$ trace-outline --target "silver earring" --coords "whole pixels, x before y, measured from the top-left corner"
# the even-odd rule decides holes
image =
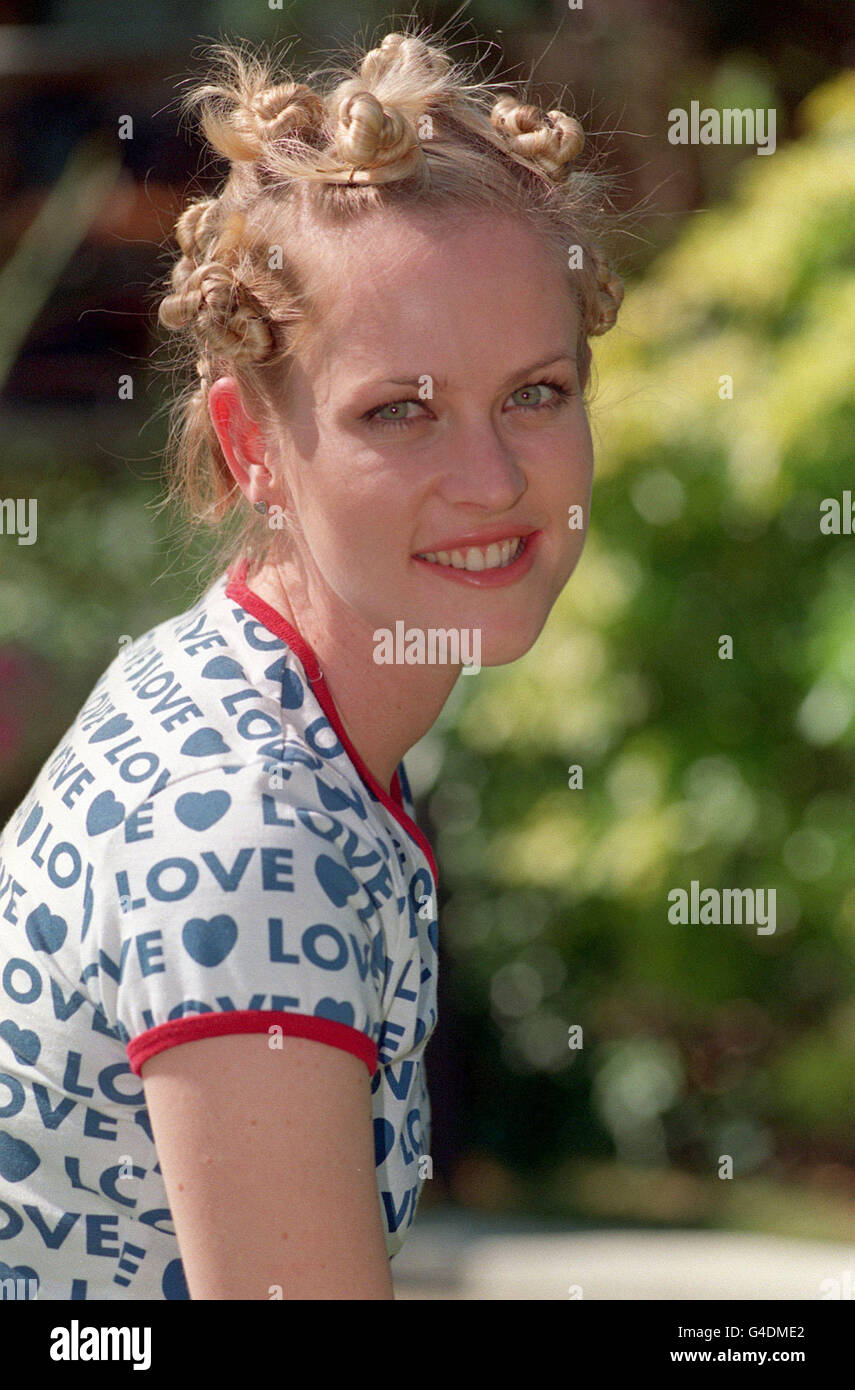
[[[266,500],[262,499],[253,504],[256,511],[262,514],[266,514],[268,511],[268,504]]]

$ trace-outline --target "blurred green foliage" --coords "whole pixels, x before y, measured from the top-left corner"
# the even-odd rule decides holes
[[[628,295],[617,326],[596,348],[599,385],[592,411],[598,460],[587,549],[536,644],[523,660],[460,684],[425,747],[442,768],[430,804],[447,898],[440,924],[465,1025],[454,1044],[478,1072],[463,1114],[464,1143],[549,1184],[568,1153],[717,1178],[720,1154],[732,1156],[734,1175],[776,1180],[839,1169],[855,1160],[855,722],[855,537],[820,533],[820,503],[855,483],[855,73],[845,73],[816,90],[801,110],[804,138],[742,164],[728,202],[693,216],[683,235]],[[776,889],[777,930],[764,936],[748,925],[674,925],[668,921],[668,892],[694,880],[704,887]],[[717,1182],[709,1219],[729,1201],[727,1182]],[[584,1048],[568,1046],[569,1026],[583,1026]],[[721,636],[733,637],[733,659],[718,656]],[[583,768],[583,788],[567,786],[572,765]]]

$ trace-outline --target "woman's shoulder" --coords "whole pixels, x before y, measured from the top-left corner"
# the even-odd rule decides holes
[[[328,724],[313,695],[300,659],[284,640],[227,597],[224,577],[215,583],[189,609],[154,626],[133,641],[123,642],[120,651],[99,679],[67,733],[47,759],[39,778],[42,790],[63,788],[67,806],[70,782],[81,797],[101,780],[128,807],[145,803],[181,781],[239,774],[244,784],[261,778],[268,764],[299,763],[318,769],[324,760],[312,747],[325,741],[319,723]],[[90,791],[86,830],[99,832],[116,813],[94,803]],[[288,774],[295,789],[299,779]]]
[[[128,865],[184,858],[200,868],[199,853],[220,861],[231,843],[245,843],[273,877],[282,872],[271,864],[277,845],[324,844],[326,860],[354,858],[356,843],[364,854],[366,837],[381,860],[385,853],[367,827],[370,816],[366,789],[317,750],[330,748],[329,724],[312,695],[301,664],[285,642],[228,599],[221,581],[185,612],[164,621],[124,647],[99,680],[75,720],[45,762],[27,794],[0,834],[0,893],[14,891],[16,903],[45,902],[52,914],[83,909],[83,929],[95,879],[129,877]]]

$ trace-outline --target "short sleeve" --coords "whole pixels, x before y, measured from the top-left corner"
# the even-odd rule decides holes
[[[199,1038],[242,1032],[303,1036],[350,1051],[376,1072],[389,945],[398,918],[387,849],[367,827],[364,800],[353,790],[299,763],[272,772],[261,762],[206,770],[169,784],[140,806],[114,832],[98,874],[100,908],[94,916],[89,975],[96,975],[104,1012],[126,1044],[131,1069],[139,1076],[143,1062],[166,1048]]]

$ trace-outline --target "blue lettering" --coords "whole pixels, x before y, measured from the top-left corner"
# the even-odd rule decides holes
[[[182,858],[170,858],[158,862],[149,870],[146,881],[148,891],[156,900],[171,902],[185,898],[196,888],[198,881],[198,871],[192,861]],[[160,883],[160,875],[172,868],[179,869],[184,875],[184,883],[176,889],[169,890],[162,887]]]
[[[274,825],[294,826],[293,815],[287,814],[281,818],[277,815],[277,806],[275,798],[267,793],[262,793],[263,824]]]
[[[41,996],[42,984],[40,973],[27,961],[20,958],[11,958],[7,963],[3,972],[2,981],[6,994],[16,1002],[23,1004],[31,1004]],[[13,985],[13,976],[16,971],[21,971],[30,978],[30,989],[26,991],[19,991]]]
[[[142,933],[136,937],[137,952],[142,975],[146,977],[156,973],[161,973],[165,972],[165,966],[162,962],[162,933],[156,929]]]
[[[204,852],[201,856],[202,860],[210,869],[219,884],[227,891],[235,891],[239,885],[254,852],[253,848],[244,848],[239,851],[232,869],[227,871],[214,852]]]
[[[79,1085],[79,1073],[82,1056],[79,1052],[70,1051],[67,1056],[63,1086],[66,1091],[81,1096],[94,1096],[94,1088]]]
[[[76,1108],[76,1102],[67,1097],[63,1098],[54,1110],[51,1106],[49,1094],[46,1088],[40,1083],[33,1083],[33,1090],[40,1113],[44,1127],[49,1130],[56,1130],[70,1112]]]
[[[414,1189],[410,1189],[405,1193],[401,1208],[396,1210],[392,1194],[387,1191],[382,1191],[381,1196],[386,1213],[389,1232],[397,1231],[408,1208]]]
[[[0,1200],[0,1211],[7,1215],[8,1219],[6,1224],[0,1231],[0,1240],[11,1239],[17,1236],[23,1228],[23,1220],[19,1214],[11,1207],[6,1203]]]
[[[126,1062],[112,1064],[101,1070],[98,1076],[99,1087],[108,1100],[118,1104],[127,1104],[138,1105],[143,1104],[145,1099],[144,1092],[140,1087],[133,1095],[128,1095],[120,1091],[115,1084],[118,1077],[122,1075],[133,1077],[134,1075]]]
[[[195,1000],[183,1000],[170,1011],[167,1017],[169,1021],[183,1017],[186,1013],[212,1013],[216,1011],[208,1005]]]
[[[23,1208],[38,1231],[46,1247],[50,1249],[59,1249],[64,1242],[73,1226],[80,1217],[80,1213],[64,1213],[53,1231],[48,1227],[39,1208],[34,1206],[25,1204]]]
[[[153,838],[153,832],[145,828],[151,824],[152,803],[148,801],[142,804],[125,819],[124,838],[127,843]]]
[[[118,1120],[105,1115],[92,1108],[87,1108],[84,1124],[84,1134],[88,1137],[112,1140],[116,1138]]]
[[[102,1192],[107,1196],[118,1203],[131,1208],[137,1206],[137,1200],[120,1194],[116,1189],[116,1180],[127,1181],[128,1176],[125,1171],[123,1178],[119,1179],[119,1174],[123,1173],[124,1165],[114,1165],[103,1172],[99,1180]],[[141,1179],[145,1177],[146,1170],[132,1164],[131,1176]]]
[[[171,1236],[175,1236],[175,1231],[171,1224],[171,1211],[166,1207],[165,1209],[153,1209],[149,1212],[141,1213],[137,1218],[139,1221],[149,1225],[156,1230]],[[166,1228],[157,1222],[166,1221],[168,1224]]]
[[[77,1157],[66,1156],[64,1162],[66,1172],[69,1177],[72,1188],[86,1191],[97,1195],[97,1189],[93,1189],[86,1186],[82,1181],[80,1177],[80,1161]]]
[[[10,1101],[0,1108],[0,1118],[10,1118],[21,1111],[25,1103],[25,1093],[23,1087],[16,1077],[0,1072],[0,1085],[7,1087],[12,1097]]]
[[[118,1234],[117,1230],[119,1217],[115,1215],[87,1214],[86,1219],[86,1254],[114,1258],[119,1254]],[[107,1245],[107,1241],[112,1238],[113,1244]]]
[[[262,874],[262,882],[264,890],[276,890],[293,891],[293,850],[283,847],[265,847],[261,848]]]
[[[312,963],[326,970],[338,970],[343,968],[347,961],[348,952],[346,943],[340,932],[330,925],[324,924],[317,924],[305,930],[302,936],[302,948],[305,955]],[[330,938],[337,950],[336,957],[330,960],[324,958],[317,949],[315,943],[322,937]]]
[[[270,917],[268,921],[269,943],[269,957],[272,963],[299,963],[299,957],[296,953],[292,954],[284,954],[283,931],[283,924],[282,919]]]
[[[271,735],[281,734],[281,722],[267,711],[255,709],[243,713],[237,723],[237,730],[240,736],[247,740],[265,738]],[[260,731],[252,731],[259,721],[262,725]]]
[[[321,716],[306,727],[305,736],[306,740],[314,751],[325,758],[332,758],[345,751],[328,720],[325,716]],[[326,747],[320,743],[322,737],[328,740]]]

